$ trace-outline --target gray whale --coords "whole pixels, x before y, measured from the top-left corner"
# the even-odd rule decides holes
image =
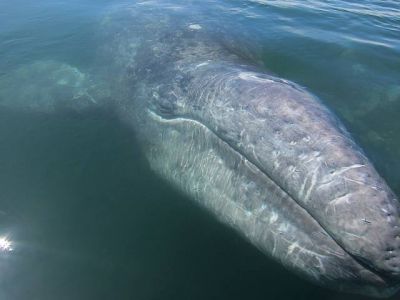
[[[400,275],[400,206],[396,197],[337,118],[314,96],[305,89],[292,82],[271,75],[249,63],[247,55],[241,55],[217,29],[187,17],[188,11],[197,9],[188,5],[181,9],[166,2],[133,5],[124,17],[113,16],[117,20],[129,20],[127,24],[118,24],[121,28],[112,30],[113,36],[109,38],[108,56],[116,58],[114,62],[123,72],[117,77],[119,86],[128,87],[120,98],[118,105],[121,115],[134,129],[153,170],[213,213],[223,222],[235,228],[262,251],[298,274],[319,284],[341,290],[379,296],[387,296],[397,291]]]
[[[235,229],[263,252],[299,275],[318,284],[338,290],[377,296],[388,296],[398,291],[400,279],[400,205],[396,197],[340,122],[322,102],[301,86],[267,73],[255,64],[249,62],[247,55],[229,46],[230,42],[219,29],[201,23],[195,14],[188,16],[187,11],[196,8],[189,5],[183,7],[173,3],[152,1],[129,5],[107,17],[102,26],[105,41],[98,70],[108,81],[111,95],[99,101],[90,95],[83,106],[112,104],[122,119],[132,127],[153,170],[214,214],[222,221]],[[78,101],[66,105],[81,107]],[[57,107],[52,104],[45,107]]]

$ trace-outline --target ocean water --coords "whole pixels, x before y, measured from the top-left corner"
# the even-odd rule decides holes
[[[136,299],[369,299],[363,296],[342,294],[316,286],[296,276],[265,256],[231,229],[219,223],[212,215],[200,208],[151,172],[130,128],[118,120],[111,109],[85,109],[93,100],[114,98],[107,82],[99,82],[100,72],[111,67],[102,51],[113,28],[106,25],[115,12],[129,10],[132,4],[153,5],[155,1],[89,0],[40,0],[0,0],[0,236],[11,242],[0,252],[0,299]],[[206,1],[176,1],[176,6],[188,5],[187,15],[198,24],[217,28],[226,46],[267,71],[300,84],[319,97],[338,115],[396,194],[400,195],[400,46],[400,2],[392,0],[347,1],[289,0],[212,0]],[[54,109],[53,102],[66,95],[82,101],[82,109]],[[113,23],[129,24],[122,13]],[[175,9],[174,1],[162,2],[166,9]]]

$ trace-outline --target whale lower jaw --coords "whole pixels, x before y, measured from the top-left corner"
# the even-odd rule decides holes
[[[267,222],[262,215],[258,215],[231,199],[227,200],[231,204],[226,204],[224,209],[229,205],[236,208],[226,209],[235,212],[231,216],[227,216],[225,212],[218,211],[211,203],[205,205],[224,222],[235,228],[262,251],[267,255],[278,260],[287,267],[304,277],[303,270],[298,270],[299,262],[288,263],[292,254],[294,260],[299,259],[299,255],[294,252],[299,248],[305,255],[305,267],[313,257],[326,258],[328,267],[320,266],[320,270],[326,271],[320,274],[313,270],[308,274],[308,279],[320,285],[329,287],[347,292],[354,292],[376,297],[387,297],[396,292],[399,286],[391,286],[387,279],[350,254],[339,244],[334,239],[312,215],[275,182],[273,178],[260,169],[248,158],[202,122],[187,116],[164,115],[148,109],[147,112],[151,120],[168,127],[176,127],[184,125],[199,128],[218,141],[221,146],[235,153],[241,160],[246,167],[256,171],[266,177],[273,187],[285,196],[283,201],[290,201],[290,210],[294,216],[301,215],[301,222],[306,228],[295,228],[303,234],[307,234],[311,242],[309,250],[295,242],[288,242],[286,248],[280,251],[286,251],[286,256],[282,258],[275,247],[270,251],[263,238],[253,233],[260,229],[250,227],[239,222],[235,218],[241,218],[237,211],[241,211],[244,218],[248,217],[252,219],[253,227],[264,227],[266,231],[270,225],[270,221],[277,217],[272,213]],[[189,191],[187,187],[184,191],[198,199],[199,193],[197,187]],[[286,239],[286,232],[276,232],[278,238]],[[361,283],[356,290],[353,285],[358,279]],[[361,281],[370,281],[370,284],[362,285]],[[344,268],[343,275],[338,270],[339,268]],[[329,270],[336,263],[336,270]],[[307,228],[308,224],[313,225],[312,229]],[[180,183],[172,180],[179,187]],[[349,274],[350,270],[357,274]],[[312,236],[318,232],[318,237]],[[323,260],[318,260],[321,265]],[[343,284],[338,282],[343,279]],[[208,199],[209,203],[214,199]],[[289,205],[286,202],[283,206]]]

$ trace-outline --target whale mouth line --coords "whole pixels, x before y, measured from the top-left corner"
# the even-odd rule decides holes
[[[349,255],[349,257],[355,261],[364,268],[369,271],[373,273],[385,282],[387,282],[387,278],[377,270],[375,269],[365,261],[363,259],[356,256],[351,253],[334,238],[307,209],[300,204],[295,198],[273,179],[270,175],[261,168],[260,168],[256,162],[243,153],[212,129],[201,121],[191,116],[185,115],[181,115],[177,116],[173,114],[161,112],[156,112],[151,109],[147,109],[151,117],[155,119],[159,122],[171,124],[178,124],[182,122],[190,122],[202,127],[213,134],[217,138],[233,151],[237,154],[242,157],[255,168],[264,175],[278,188],[288,196],[296,205],[300,209],[307,213],[308,217],[317,223],[322,233],[330,237],[335,244],[347,254]]]

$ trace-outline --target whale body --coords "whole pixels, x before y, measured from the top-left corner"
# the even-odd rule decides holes
[[[263,252],[299,275],[320,285],[343,291],[379,296],[387,296],[397,292],[400,280],[400,206],[397,198],[338,119],[318,98],[301,86],[268,73],[249,59],[247,55],[231,47],[222,30],[203,23],[195,13],[187,14],[197,6],[188,3],[148,1],[124,6],[122,12],[115,12],[106,18],[102,27],[106,43],[102,49],[103,68],[99,67],[100,72],[107,74],[112,96],[107,97],[121,118],[132,127],[145,155],[154,171],[214,214],[217,218],[235,229]],[[106,103],[89,97],[87,102],[96,105]]]
[[[236,229],[262,251],[298,274],[319,284],[341,290],[379,296],[390,295],[397,290],[400,277],[400,206],[396,197],[337,118],[318,99],[305,89],[294,83],[269,74],[249,62],[230,47],[216,29],[185,17],[192,8],[186,4],[183,8],[155,2],[135,5],[120,18],[129,20],[110,40],[108,54],[116,58],[114,63],[124,70],[119,77],[119,85],[129,87],[119,101],[118,105],[122,118],[132,125],[153,170],[216,215],[220,220]]]

